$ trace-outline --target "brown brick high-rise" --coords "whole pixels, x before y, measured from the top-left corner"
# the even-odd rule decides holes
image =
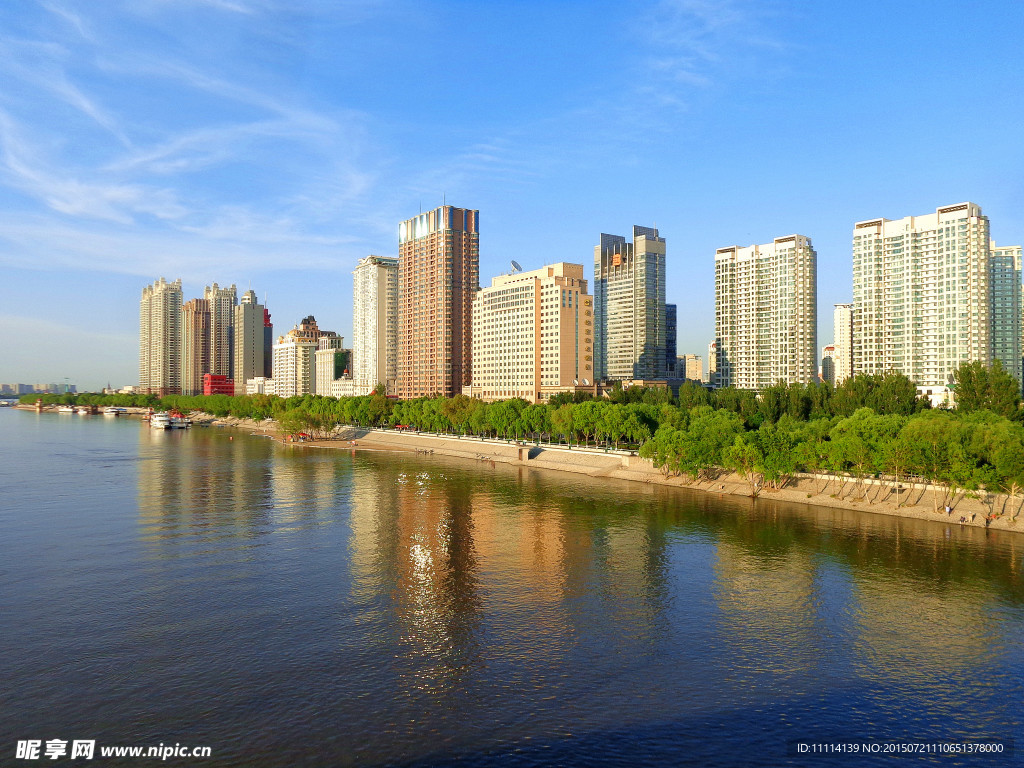
[[[397,395],[403,399],[436,395],[453,396],[470,383],[472,366],[471,350],[472,302],[479,285],[479,211],[443,206],[403,222],[399,227]]]

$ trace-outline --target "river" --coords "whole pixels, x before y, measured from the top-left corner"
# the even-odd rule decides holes
[[[19,740],[93,740],[100,745],[207,745],[210,759],[170,758],[166,764],[231,766],[892,765],[901,758],[867,750],[869,744],[1001,742],[1006,751],[1021,734],[1024,692],[1024,535],[857,512],[708,495],[688,490],[416,454],[312,449],[218,428],[160,432],[135,419],[2,410],[0,414],[0,720],[0,764],[89,764],[81,759],[13,760]],[[1006,765],[1012,758],[1003,754],[905,756],[914,764]],[[857,754],[799,755],[799,742],[865,744]],[[104,758],[102,764],[146,765],[155,760]]]

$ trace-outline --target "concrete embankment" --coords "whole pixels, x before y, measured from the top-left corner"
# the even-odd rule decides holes
[[[733,473],[724,473],[712,481],[690,483],[680,477],[667,477],[648,460],[625,452],[542,446],[505,441],[350,428],[339,435],[340,439],[305,443],[309,446],[344,449],[414,451],[488,462],[513,464],[529,467],[692,489],[712,494],[750,496],[750,486],[746,480]],[[934,508],[933,489],[919,484],[901,486],[898,502],[890,483],[870,480],[860,483],[850,478],[806,475],[793,479],[783,490],[762,489],[760,498],[847,510],[855,510],[908,518],[1023,532],[1018,516],[1024,497],[1013,500],[1002,497],[973,498],[958,492],[947,515],[942,504],[942,490],[938,490],[938,510]]]

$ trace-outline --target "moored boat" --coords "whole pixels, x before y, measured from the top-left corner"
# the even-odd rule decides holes
[[[150,426],[155,429],[166,429],[170,428],[170,415],[165,412],[159,412],[151,415],[149,420],[150,422]]]
[[[57,407],[57,411],[60,413],[75,413],[75,408],[70,405],[62,405]]]

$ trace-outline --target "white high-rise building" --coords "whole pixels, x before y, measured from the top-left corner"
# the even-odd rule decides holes
[[[485,400],[521,398],[531,403],[548,399],[553,393],[578,390],[595,391],[593,351],[593,299],[587,292],[583,264],[556,263],[533,271],[509,274],[493,278],[491,285],[478,291],[473,303],[473,360],[471,394]]]
[[[881,374],[891,370],[904,374],[921,387],[947,386],[960,363],[978,360],[990,363],[993,353],[991,276],[989,222],[978,205],[969,202],[938,208],[935,213],[892,220],[881,218],[856,223],[853,233],[853,373]]]
[[[379,383],[385,385],[388,394],[394,394],[397,373],[398,283],[398,258],[371,255],[359,261],[354,272],[353,359],[351,366],[354,390],[359,395],[370,394]]]
[[[778,382],[805,383],[818,380],[816,310],[816,254],[809,238],[801,234],[776,238],[772,243],[742,247],[735,246],[718,249],[716,253],[716,304],[717,382],[720,387],[734,386],[744,389],[760,389]]]
[[[834,337],[832,357],[833,384],[837,385],[853,375],[853,304],[834,304]]]
[[[273,345],[273,386],[278,396],[284,398],[313,393],[315,384],[315,356],[322,333],[318,328],[314,316],[308,316],[285,336],[280,337],[277,343]]]
[[[666,377],[667,330],[665,280],[666,258],[666,242],[655,228],[633,226],[633,242],[627,242],[623,236],[600,234],[600,244],[594,247],[595,369],[598,380],[620,381],[638,379],[657,379]]]
[[[140,305],[140,374],[139,389],[143,394],[181,394],[182,329],[182,284],[180,279],[169,284],[162,277],[153,284],[143,289]]]
[[[990,295],[992,318],[992,358],[1000,360],[1004,368],[1020,382],[1024,380],[1022,373],[1021,321],[1024,304],[1022,300],[1022,246],[999,247],[993,241],[990,245]]]
[[[216,282],[205,288],[203,298],[209,302],[210,324],[210,347],[209,370],[205,372],[233,378],[234,352],[234,310],[238,303],[236,285],[220,288]]]

